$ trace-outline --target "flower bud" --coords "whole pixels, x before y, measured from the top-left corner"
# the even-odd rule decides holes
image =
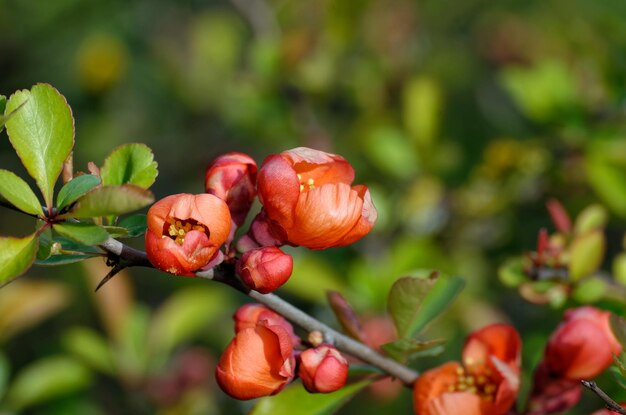
[[[147,223],[148,227],[145,238],[147,255],[150,262],[157,268],[172,274],[192,276],[194,272],[208,265],[214,257],[219,254],[219,249],[229,235],[231,224],[231,218],[227,205],[218,197],[207,194],[194,195],[190,194],[176,194],[157,201],[149,210],[147,216]]]
[[[254,328],[246,328],[239,331],[221,356],[216,369],[216,380],[222,390],[235,399],[246,400],[276,394],[286,386],[294,377],[295,361],[291,339],[288,332],[280,325],[269,326],[265,322],[257,324]]]
[[[298,375],[301,379],[306,390],[312,393],[327,393],[336,391],[345,385],[348,373],[348,362],[340,353],[337,349],[328,344],[324,344],[317,347],[306,350],[299,355],[299,364]]]
[[[263,246],[282,246],[287,236],[280,225],[268,218],[265,211],[263,209],[253,220],[247,233],[238,240],[237,249],[241,252],[247,252],[248,250]]]
[[[239,308],[234,315],[233,318],[235,322],[235,331],[236,333],[246,328],[254,328],[258,323],[263,322],[269,326],[273,326],[277,325],[283,327],[289,334],[292,339],[292,343],[294,347],[298,346],[300,343],[300,338],[295,335],[293,327],[285,318],[263,305],[256,303],[249,303]]]
[[[248,155],[241,153],[229,153],[218,157],[206,170],[205,181],[205,188],[207,193],[212,194],[220,198],[226,202],[230,211],[233,221],[238,227],[244,222],[256,195],[256,179],[257,169],[256,162]]]
[[[598,375],[612,364],[614,354],[619,354],[622,348],[610,329],[609,317],[610,313],[590,306],[586,306],[566,311],[564,320],[552,335],[545,350],[544,361],[552,375],[574,380],[589,379]]]
[[[237,272],[247,286],[261,293],[268,293],[273,291],[282,285],[288,280],[292,273],[293,267],[293,260],[291,256],[285,253],[276,247],[262,247],[247,251],[237,263]]]

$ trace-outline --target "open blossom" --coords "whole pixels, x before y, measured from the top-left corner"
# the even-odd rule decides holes
[[[206,192],[217,196],[226,202],[229,208],[234,223],[239,226],[244,222],[256,195],[256,179],[257,169],[256,162],[249,156],[245,154],[235,152],[222,155],[212,162],[206,171],[205,178],[205,186]]]
[[[590,306],[585,306],[575,309],[568,310],[563,321],[552,335],[545,350],[544,362],[552,375],[574,380],[589,379],[598,375],[613,363],[613,355],[621,353],[622,347],[612,333],[609,321],[610,313]]]
[[[291,335],[280,325],[271,325],[264,321],[258,323],[253,327],[243,328],[236,333],[235,337],[223,353],[216,368],[216,380],[223,391],[235,399],[246,400],[276,394],[286,386],[294,377],[295,365]]]
[[[335,347],[327,344],[323,344],[317,347],[308,349],[302,352],[299,357],[299,364],[298,375],[301,379],[306,390],[312,393],[328,393],[336,391],[345,385],[348,374],[348,362]]]
[[[373,226],[378,215],[372,203],[368,187],[361,185],[352,186],[354,171],[351,165],[341,156],[307,148],[300,147],[267,157],[260,169],[258,180],[259,197],[268,218],[277,223],[283,230],[289,243],[316,249],[322,249],[351,244],[367,234]]]
[[[173,274],[191,276],[194,272],[207,265],[218,254],[220,246],[224,243],[230,232],[231,220],[228,208],[224,201],[214,195],[206,194],[195,195],[189,194],[176,194],[157,201],[149,210],[147,215],[146,252],[151,263],[157,268]]]
[[[473,333],[467,339],[463,349],[462,364],[450,362],[422,374],[415,383],[413,393],[414,407],[418,415],[503,415],[513,406],[519,387],[519,378],[521,342],[518,334],[514,328],[505,324],[493,324]]]
[[[237,263],[237,272],[245,284],[249,287],[261,293],[268,293],[273,291],[285,283],[291,275],[293,270],[293,260],[291,256],[285,253],[278,248],[273,246],[267,246],[246,251]]]

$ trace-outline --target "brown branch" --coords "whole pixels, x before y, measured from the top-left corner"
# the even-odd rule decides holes
[[[380,354],[368,346],[353,339],[337,331],[302,311],[274,294],[261,294],[244,286],[236,276],[232,264],[223,264],[206,271],[197,272],[196,276],[202,278],[226,284],[272,309],[308,332],[317,331],[323,333],[326,342],[334,344],[338,349],[378,368],[392,376],[401,380],[405,385],[409,386],[418,378],[418,373],[399,363]],[[99,246],[111,254],[116,256],[127,266],[137,266],[152,267],[144,252],[127,246],[112,237]]]
[[[624,408],[607,395],[603,390],[599,388],[595,382],[593,381],[582,380],[581,382],[583,386],[584,386],[593,392],[604,401],[606,408],[610,410],[618,413],[624,415],[626,415],[626,408]]]

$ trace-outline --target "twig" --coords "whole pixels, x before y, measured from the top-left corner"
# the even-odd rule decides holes
[[[583,386],[584,386],[593,392],[605,402],[605,407],[610,410],[618,413],[624,415],[626,415],[626,408],[624,408],[607,395],[603,390],[599,388],[595,382],[593,381],[582,380],[581,382]]]
[[[263,294],[247,288],[236,278],[233,265],[223,264],[212,269],[196,273],[198,277],[226,284],[245,294],[254,300],[267,306],[282,315],[293,323],[310,332],[316,330],[322,332],[326,341],[333,344],[340,350],[381,369],[390,375],[399,379],[407,385],[411,385],[418,378],[418,373],[399,363],[382,355],[366,345],[355,340],[335,330],[305,313],[291,304],[274,294]],[[117,256],[128,266],[139,266],[152,267],[144,252],[129,247],[117,240],[110,238],[102,244],[101,248],[112,254]]]

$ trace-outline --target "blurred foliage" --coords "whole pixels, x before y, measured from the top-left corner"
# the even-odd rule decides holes
[[[563,296],[549,284],[532,288],[554,296],[556,308],[526,303],[512,287],[524,266],[516,258],[535,249],[538,230],[543,227],[554,233],[544,202],[555,196],[574,218],[589,205],[600,204],[608,209],[603,260],[582,271],[614,272],[616,284],[626,284],[623,237],[626,214],[626,58],[626,4],[622,1],[441,1],[377,0],[300,2],[295,0],[167,1],[106,2],[70,0],[36,2],[0,0],[0,95],[47,81],[65,94],[76,118],[75,168],[86,172],[90,160],[100,166],[116,145],[132,142],[146,143],[154,151],[160,174],[152,189],[158,198],[174,192],[201,192],[204,168],[217,154],[234,150],[248,152],[260,162],[268,154],[301,144],[342,154],[354,164],[358,182],[370,185],[380,217],[373,234],[355,246],[326,252],[296,252],[295,274],[281,293],[323,320],[334,322],[324,298],[326,289],[339,290],[362,316],[385,313],[388,293],[396,279],[424,267],[464,277],[467,286],[452,308],[427,329],[428,338],[447,338],[445,354],[416,362],[420,371],[459,354],[466,333],[494,321],[512,321],[524,336],[524,377],[528,380],[546,339],[560,319],[564,307],[587,301],[625,315],[624,305],[604,296],[594,279],[579,279],[577,296]],[[212,383],[212,364],[231,337],[230,315],[245,299],[221,287],[141,269],[119,275],[110,284],[125,281],[123,289],[109,284],[95,295],[89,294],[107,270],[96,260],[57,268],[38,267],[0,291],[0,321],[0,409],[22,413],[55,414],[149,413],[178,414],[244,413],[251,405],[226,398]],[[347,404],[343,413],[381,414],[381,409],[411,413],[410,394],[405,391],[398,400],[386,401],[369,394]],[[28,235],[33,224],[5,209],[0,217],[1,235]],[[26,176],[7,140],[0,140],[0,167]],[[598,382],[619,401],[626,396],[609,375]],[[584,399],[572,414],[587,414],[598,407],[594,399]],[[500,283],[496,271],[509,259],[511,266]],[[64,376],[50,383],[51,370]]]

